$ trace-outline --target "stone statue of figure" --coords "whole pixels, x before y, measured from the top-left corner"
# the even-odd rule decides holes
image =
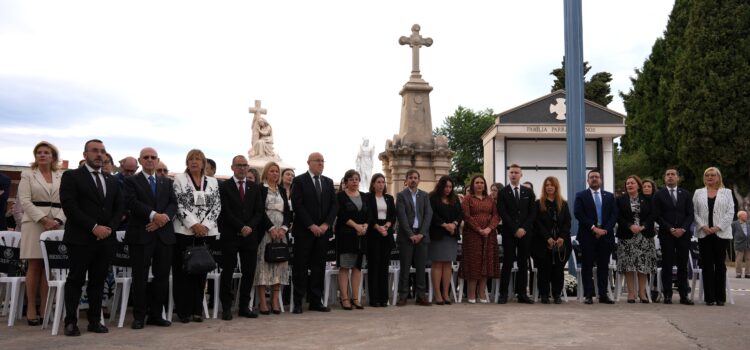
[[[252,131],[252,147],[250,153],[251,157],[278,159],[278,155],[275,152],[273,146],[273,136],[272,127],[265,118],[258,114],[254,117]]]
[[[360,189],[365,192],[369,191],[370,182],[372,174],[373,163],[374,147],[369,147],[369,140],[365,138],[360,148],[359,152],[357,156],[356,167],[361,176],[360,183]]]

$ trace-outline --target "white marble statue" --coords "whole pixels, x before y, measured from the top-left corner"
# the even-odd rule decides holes
[[[251,107],[249,111],[254,114],[252,125],[252,147],[249,153],[250,158],[280,159],[273,149],[273,133],[271,125],[268,122],[262,115],[267,113],[266,109],[260,107],[261,103],[261,100],[255,100],[255,107]]]
[[[372,174],[373,165],[374,147],[369,147],[369,140],[364,138],[358,154],[356,162],[356,169],[360,174],[360,188],[364,193],[369,191],[370,182]]]

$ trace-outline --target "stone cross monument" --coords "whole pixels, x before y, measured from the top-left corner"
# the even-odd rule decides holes
[[[274,149],[274,141],[273,130],[269,122],[262,116],[267,114],[267,108],[261,108],[261,100],[255,100],[254,107],[249,107],[249,112],[253,115],[252,126],[251,147],[248,153],[248,159],[250,167],[262,172],[263,167],[270,161],[274,161],[280,164],[281,170],[288,167],[281,163],[281,159]]]
[[[429,47],[434,41],[430,38],[424,38],[419,34],[420,26],[416,24],[412,26],[412,33],[409,37],[403,36],[399,39],[399,44],[411,46],[412,52],[412,69],[411,76],[399,93],[402,97],[400,127],[399,134],[394,136],[392,140],[387,140],[385,150],[378,157],[382,162],[389,193],[395,194],[403,189],[406,170],[415,169],[419,171],[421,177],[420,188],[430,191],[440,177],[449,173],[453,152],[447,148],[447,139],[443,136],[432,137],[431,113],[429,95],[433,88],[422,79],[419,67],[419,50],[422,46]]]

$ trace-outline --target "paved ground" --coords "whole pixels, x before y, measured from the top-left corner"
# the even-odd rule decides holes
[[[263,316],[257,319],[209,320],[203,323],[177,324],[167,328],[148,327],[139,331],[110,327],[110,333],[105,335],[84,333],[81,337],[50,336],[49,330],[29,327],[23,321],[11,329],[0,325],[0,349],[168,349],[221,349],[266,348],[289,349],[349,349],[353,348],[380,349],[392,348],[421,349],[511,348],[518,349],[556,348],[563,349],[747,349],[750,342],[750,279],[737,280],[730,276],[736,304],[710,308],[700,303],[691,307],[679,305],[645,304],[584,305],[572,300],[562,305],[521,305],[514,303],[503,305],[459,305],[422,307],[411,305],[401,308],[394,307],[347,311],[335,307],[331,313],[306,312],[301,315],[288,314]],[[8,320],[0,318],[1,325]]]

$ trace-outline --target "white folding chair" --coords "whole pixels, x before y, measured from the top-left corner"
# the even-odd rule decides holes
[[[120,314],[118,322],[118,328],[123,328],[132,282],[132,268],[129,262],[129,256],[118,256],[127,253],[127,245],[123,242],[125,235],[125,231],[116,231],[117,245],[125,245],[123,249],[116,249],[116,255],[113,261],[112,268],[115,281],[114,295],[113,296],[109,322],[112,322],[116,316],[119,302]]]
[[[324,277],[324,290],[323,305],[327,307],[329,302],[330,294],[333,292],[335,295],[335,290],[338,290],[338,283],[332,283],[334,277],[337,277],[339,273],[339,268],[334,266],[329,261],[326,265]]]
[[[48,252],[45,241],[62,241],[64,230],[44,231],[40,237],[40,242],[45,268],[45,273],[48,283],[48,296],[46,302],[46,309],[43,324],[43,328],[47,327],[52,310],[53,296],[54,294],[54,314],[53,323],[51,335],[58,335],[60,323],[64,310],[64,289],[67,277],[69,271],[68,267],[50,267],[50,253],[61,257],[67,256],[67,247],[63,244],[57,245],[57,251]],[[53,259],[57,261],[61,261],[64,259]]]
[[[389,285],[391,289],[392,297],[391,305],[396,305],[398,297],[398,288],[400,269],[400,262],[397,260],[391,260],[389,268],[389,279],[390,281]]]
[[[4,273],[0,273],[0,283],[5,285],[6,289],[3,307],[2,315],[8,315],[8,325],[9,327],[14,325],[16,318],[21,319],[21,312],[24,299],[23,286],[25,282],[25,276],[14,276]],[[11,268],[18,263],[20,256],[18,250],[20,246],[21,233],[13,231],[0,231],[0,249],[7,264]]]

